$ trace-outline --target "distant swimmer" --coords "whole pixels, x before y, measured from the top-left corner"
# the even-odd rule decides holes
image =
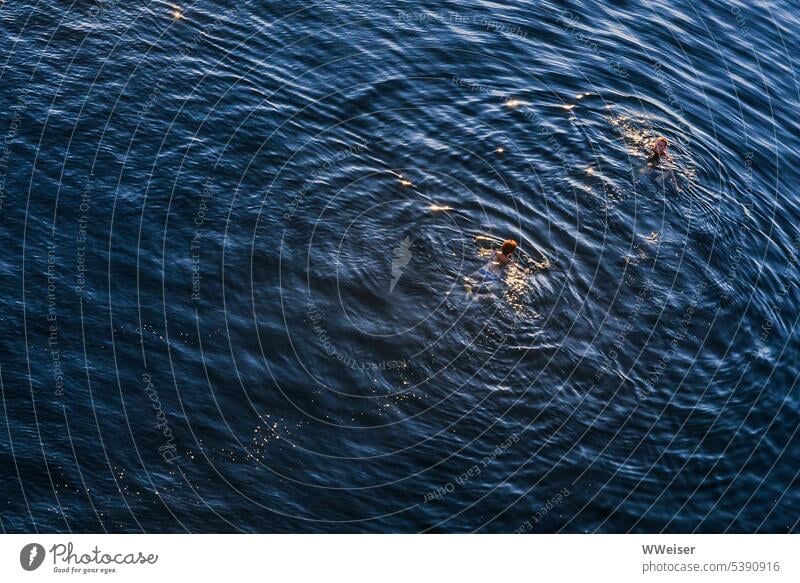
[[[669,145],[667,138],[660,136],[652,145],[650,154],[647,159],[648,165],[653,168],[658,167],[662,160],[670,160],[671,158],[668,152],[667,152]]]
[[[517,248],[517,242],[512,239],[506,239],[503,243],[500,249],[493,251],[490,261],[485,264],[479,271],[480,274],[490,277],[498,277],[501,271],[510,261],[511,256]]]
[[[517,241],[510,239],[504,241],[500,249],[493,251],[490,260],[471,276],[467,280],[466,286],[468,294],[471,296],[474,294],[480,297],[484,294],[488,294],[491,290],[485,286],[489,285],[500,280],[503,268],[508,265],[511,260],[511,256],[517,248]]]

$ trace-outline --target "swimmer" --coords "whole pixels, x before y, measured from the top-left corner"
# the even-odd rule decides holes
[[[499,281],[503,269],[511,260],[511,256],[517,248],[517,243],[514,239],[509,239],[504,241],[500,249],[493,251],[491,259],[478,270],[470,279],[479,282],[474,290],[469,281],[466,285],[467,291],[469,296],[482,294],[481,286],[485,283],[489,283],[493,281]]]
[[[650,167],[654,168],[658,166],[662,159],[667,160],[671,160],[671,158],[667,151],[669,144],[667,138],[660,136],[653,144],[651,148],[651,152],[647,159],[647,162]]]
[[[670,178],[676,189],[681,190],[678,186],[677,180],[672,170],[668,168],[664,168],[660,166],[662,161],[671,161],[672,159],[668,152],[669,143],[666,137],[661,136],[656,139],[652,146],[650,154],[648,155],[647,162],[648,167],[651,171],[660,170],[659,180],[663,188],[665,178]]]
[[[503,243],[499,251],[494,251],[491,260],[482,267],[480,271],[486,270],[487,272],[495,275],[499,274],[501,269],[507,265],[510,261],[511,256],[517,248],[517,242],[512,239],[506,239]]]

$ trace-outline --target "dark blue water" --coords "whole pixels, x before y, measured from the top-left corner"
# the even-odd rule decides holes
[[[800,26],[794,2],[440,2],[194,2],[44,1],[0,4],[0,313],[1,331],[0,521],[3,531],[223,532],[797,532],[800,517],[798,307],[800,95],[796,75]],[[486,261],[494,240],[518,239],[518,258],[489,297],[468,297],[463,280]],[[670,139],[675,182],[645,168],[646,148],[658,134]]]

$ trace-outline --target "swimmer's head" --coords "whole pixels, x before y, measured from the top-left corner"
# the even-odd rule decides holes
[[[508,239],[502,245],[501,249],[501,253],[506,256],[510,256],[515,250],[517,246],[516,240]]]
[[[653,146],[654,151],[658,152],[660,154],[664,154],[666,151],[669,145],[668,139],[662,136],[657,138]]]

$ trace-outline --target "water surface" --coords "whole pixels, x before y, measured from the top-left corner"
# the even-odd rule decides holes
[[[798,530],[798,373],[798,136],[798,22],[792,2],[773,1],[741,6],[718,2],[440,2],[424,6],[410,2],[60,2],[48,0],[0,6],[0,181],[2,396],[0,522],[5,532],[789,532]],[[464,279],[482,266],[495,243],[511,236],[520,243],[518,259],[493,297],[475,301],[464,291]],[[645,171],[645,149],[658,134],[670,139],[677,186]]]

